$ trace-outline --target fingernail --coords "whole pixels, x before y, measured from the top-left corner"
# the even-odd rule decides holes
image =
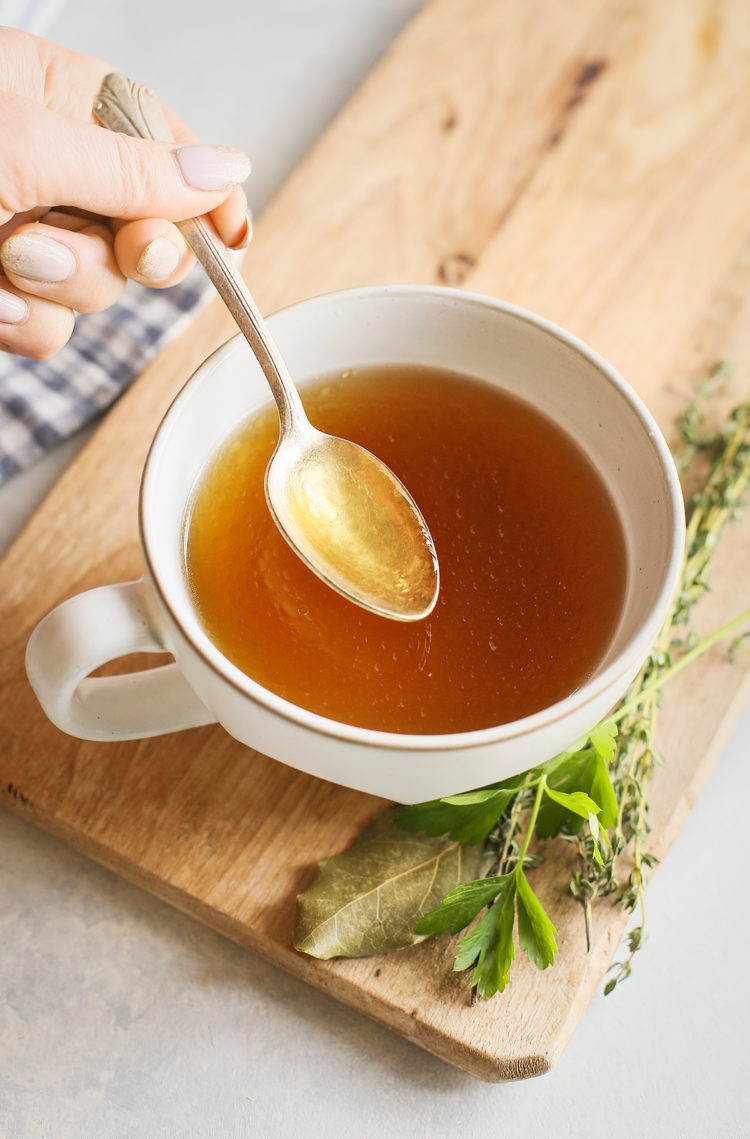
[[[180,252],[172,242],[162,237],[157,237],[145,247],[138,261],[136,268],[139,275],[145,279],[154,280],[166,280],[175,272],[180,260]]]
[[[252,213],[249,209],[246,215],[245,224],[238,239],[230,248],[235,251],[242,251],[248,247],[253,235],[253,217]]]
[[[204,144],[193,144],[176,149],[174,153],[182,176],[187,184],[193,188],[208,191],[224,190],[245,180],[249,174],[251,168],[249,159],[241,152],[225,147],[217,147]]]
[[[77,267],[76,259],[72,251],[65,245],[53,239],[40,235],[24,233],[13,235],[5,241],[0,250],[0,261],[7,272],[40,282],[51,283],[64,281],[74,273]]]
[[[17,295],[4,290],[0,289],[0,323],[13,324],[17,324],[25,320],[29,313],[29,307],[25,300]]]

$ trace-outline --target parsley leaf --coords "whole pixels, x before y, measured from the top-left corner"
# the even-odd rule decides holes
[[[508,974],[515,955],[513,940],[513,932],[515,912],[516,877],[514,873],[505,876],[506,884],[498,898],[474,929],[458,943],[454,964],[454,971],[464,971],[476,962],[476,967],[472,976],[472,982],[481,996],[487,999],[504,990],[508,982]]]
[[[397,817],[396,822],[402,828],[425,833],[433,837],[448,834],[455,841],[465,844],[477,844],[484,841],[506,809],[511,798],[511,793],[494,791],[491,796],[475,803],[460,805],[438,800],[406,807]]]
[[[557,952],[556,929],[532,889],[520,867],[516,873],[517,881],[516,886],[519,944],[532,963],[542,970],[551,965]]]
[[[423,832],[433,837],[448,834],[455,841],[465,844],[476,844],[483,842],[505,812],[517,790],[525,780],[525,776],[515,776],[501,784],[497,784],[479,790],[405,807],[396,818],[397,824],[405,829]]]
[[[459,807],[480,805],[497,799],[497,797],[507,793],[492,786],[475,790],[442,798],[441,803]]]
[[[599,752],[595,761],[588,790],[592,798],[601,807],[598,819],[600,825],[606,829],[614,828],[618,815],[618,806],[616,796],[613,788],[607,763]]]
[[[436,934],[449,930],[454,935],[469,925],[483,908],[493,902],[507,887],[507,881],[512,875],[490,876],[460,885],[452,890],[442,900],[439,906],[425,914],[418,922],[414,932],[420,935]]]
[[[513,935],[517,912],[519,945],[534,965],[543,970],[553,962],[557,949],[555,928],[532,889],[519,864],[516,869],[504,875],[489,877],[458,886],[445,897],[439,906],[421,918],[416,928],[417,935],[428,935],[449,931],[454,934],[467,927],[485,906],[490,907],[478,924],[457,945],[454,970],[460,971],[476,965],[472,980],[482,998],[504,990],[508,982],[508,973],[515,955]]]
[[[618,730],[615,720],[608,720],[600,723],[592,729],[589,736],[591,744],[597,753],[607,763],[611,762],[615,753]]]
[[[564,755],[547,776],[545,799],[540,808],[536,826],[536,836],[540,839],[552,838],[564,830],[571,834],[577,834],[591,813],[597,815],[600,824],[605,830],[615,825],[618,811],[616,798],[612,787],[606,757],[614,749],[617,727],[612,721],[596,726],[590,734],[590,745]]]
[[[601,808],[583,791],[577,791],[570,793],[565,793],[546,786],[545,793],[550,799],[574,813],[587,820],[591,814],[598,814]]]

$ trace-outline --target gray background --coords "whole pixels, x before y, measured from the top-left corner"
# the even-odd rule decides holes
[[[750,713],[744,718],[687,826],[648,891],[650,938],[630,980],[610,997],[596,996],[565,1054],[551,1074],[525,1083],[490,1087],[461,1074],[129,885],[19,820],[0,810],[0,1137],[59,1139],[196,1136],[578,1136],[738,1136],[750,1134],[748,1078],[748,912],[743,864],[746,846],[743,805],[750,797]],[[106,4],[53,2],[41,6],[50,38],[103,57],[131,76],[148,82],[206,140],[239,146],[255,161],[248,194],[258,212],[420,4],[415,0],[354,0],[182,3],[111,0]],[[82,442],[81,436],[0,490],[0,547],[4,547]]]

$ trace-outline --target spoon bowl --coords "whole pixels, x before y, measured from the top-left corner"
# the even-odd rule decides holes
[[[428,616],[437,601],[439,578],[438,565],[430,535],[411,496],[389,468],[367,450],[344,439],[327,435],[306,424],[304,429],[284,436],[267,466],[265,481],[266,499],[278,527],[303,561],[334,589],[370,610],[399,621],[414,621]],[[415,520],[420,519],[421,533],[416,533]]]

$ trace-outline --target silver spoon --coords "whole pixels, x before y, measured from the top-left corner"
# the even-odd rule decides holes
[[[436,603],[439,584],[437,557],[427,525],[409,493],[385,464],[359,445],[320,432],[310,424],[290,374],[243,279],[208,217],[198,217],[177,223],[183,236],[226,304],[262,368],[276,402],[280,423],[279,441],[265,473],[266,499],[277,526],[300,558],[330,586],[349,599],[378,614],[407,622],[427,617]],[[106,77],[94,106],[94,114],[105,127],[124,134],[164,141],[175,141],[152,90],[114,72]]]

